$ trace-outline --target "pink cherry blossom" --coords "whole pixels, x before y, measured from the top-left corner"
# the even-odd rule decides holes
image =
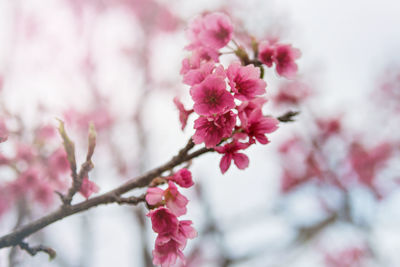
[[[178,257],[183,261],[185,260],[184,256],[180,249],[180,244],[171,238],[168,242],[159,244],[158,245],[156,241],[155,247],[152,253],[153,255],[153,264],[158,266],[165,267],[169,267],[174,265],[175,264]]]
[[[187,31],[187,36],[191,43],[187,48],[191,49],[195,48],[199,46],[208,47],[217,50],[227,45],[232,38],[233,32],[233,27],[229,17],[222,13],[217,12],[209,14],[202,17],[198,17],[192,21]]]
[[[365,262],[363,258],[368,254],[368,253],[365,248],[361,247],[348,247],[350,248],[345,248],[334,253],[333,252],[327,253],[326,252],[325,258],[325,262],[327,267],[363,267]]]
[[[19,143],[17,145],[16,151],[17,149],[16,155],[16,159],[21,160],[28,162],[30,162],[35,158],[36,154],[35,150],[30,146],[25,144]]]
[[[199,47],[192,51],[190,57],[186,58],[182,61],[182,66],[180,72],[180,74],[184,75],[191,70],[199,69],[201,65],[210,62],[218,62],[219,53],[216,51],[207,49],[200,47]]]
[[[197,235],[197,231],[190,225],[192,225],[192,221],[188,220],[184,220],[179,222],[179,225],[177,233],[172,236],[171,238],[178,242],[180,245],[180,249],[184,249],[186,245],[187,241],[187,239],[192,239],[196,237]]]
[[[81,187],[79,192],[87,199],[94,193],[96,193],[99,191],[99,187],[92,181],[90,181],[86,176],[82,181]]]
[[[220,114],[225,112],[235,107],[234,99],[232,95],[226,90],[226,84],[223,78],[217,74],[212,74],[206,78],[203,82],[192,87],[190,93],[195,103],[194,106],[194,110],[197,114],[206,116],[216,114]]]
[[[164,191],[164,197],[166,205],[176,216],[180,216],[186,214],[187,211],[186,206],[188,202],[187,198],[181,194],[179,192],[177,188],[173,182],[169,181],[168,185],[170,186]]]
[[[153,231],[159,234],[163,235],[176,233],[178,230],[179,222],[175,214],[174,214],[168,209],[164,207],[160,207],[151,211],[146,215],[151,218]]]
[[[42,140],[46,140],[51,139],[51,138],[56,136],[56,130],[54,126],[50,125],[45,125],[36,130],[36,134],[37,138],[41,139]]]
[[[224,138],[230,137],[235,126],[236,122],[236,114],[230,111],[222,115],[213,116],[209,117],[199,117],[194,123],[194,127],[196,131],[192,138],[193,138],[194,143],[199,144],[203,142],[205,143],[206,147],[214,147]]]
[[[272,45],[267,41],[264,41],[259,44],[258,51],[259,51],[258,58],[262,63],[269,67],[272,67],[274,61],[273,60],[275,53],[275,47]]]
[[[192,239],[196,237],[197,235],[197,231],[190,225],[192,225],[192,221],[188,220],[182,220],[184,221],[179,221],[178,231],[173,233],[164,234],[160,234],[157,236],[156,243],[157,244],[161,245],[166,243],[170,241],[171,239],[179,243],[179,247],[182,251],[185,247],[187,242],[187,239]]]
[[[160,188],[156,187],[150,187],[147,189],[146,198],[145,196],[146,202],[150,205],[157,205],[157,204],[162,202],[164,193],[164,190]]]
[[[278,127],[279,121],[272,117],[263,116],[260,110],[254,110],[250,115],[247,122],[244,126],[244,130],[249,138],[249,143],[255,143],[255,140],[262,144],[266,144],[270,142],[269,141],[265,134],[274,132]]]
[[[70,169],[70,165],[65,151],[64,148],[59,148],[50,156],[48,160],[49,168],[52,174],[57,176],[61,174],[65,173]]]
[[[212,48],[219,49],[223,47],[228,44],[232,37],[233,33],[233,27],[229,17],[222,13],[215,12],[217,13],[213,13],[206,15],[203,19],[203,30],[199,33],[199,37],[202,43]]]
[[[38,184],[39,180],[39,176],[40,174],[38,169],[34,168],[29,168],[29,169],[22,173],[21,174],[19,178],[19,181],[23,187],[27,189],[27,190],[30,189]]]
[[[386,162],[390,157],[392,153],[391,147],[389,143],[383,143],[369,150],[368,150],[359,143],[353,143],[350,149],[350,161],[353,168],[358,177],[359,181],[364,184],[370,188],[376,193],[375,190],[374,178],[376,177],[376,173],[383,167]]]
[[[240,169],[244,169],[248,167],[249,161],[248,157],[244,154],[242,153],[238,153],[237,151],[248,148],[249,144],[238,142],[236,140],[232,142],[220,147],[216,147],[215,150],[219,153],[224,155],[221,159],[220,164],[220,168],[222,173],[225,173],[229,168],[232,160],[233,160],[236,166]]]
[[[173,182],[169,181],[168,183],[169,187],[165,190],[158,188],[148,188],[146,198],[147,203],[151,205],[155,205],[161,203],[163,199],[168,209],[172,212],[177,216],[180,216],[186,214],[186,206],[188,202],[187,198],[181,194],[179,192],[177,188]]]
[[[282,176],[281,181],[281,192],[283,193],[287,193],[298,187],[300,185],[308,181],[309,180],[308,177],[302,176],[297,176],[293,174],[293,172],[286,169],[285,169]]]
[[[170,180],[174,182],[180,186],[184,188],[188,188],[195,184],[194,183],[192,179],[192,175],[190,171],[188,169],[184,168],[176,172],[173,176],[169,177],[169,181]]]
[[[280,105],[298,105],[308,97],[310,96],[311,92],[310,88],[306,84],[296,81],[291,82],[285,83],[281,85],[278,91],[278,93],[274,98],[275,103],[279,104]]]
[[[331,136],[336,135],[340,133],[342,129],[341,130],[342,127],[340,118],[335,118],[321,119],[317,119],[317,125],[320,131],[320,134],[323,139],[325,139]]]
[[[45,206],[50,206],[53,202],[54,196],[54,192],[51,186],[47,183],[41,183],[41,184],[37,186],[34,190],[34,199],[40,203]]]
[[[173,101],[175,105],[179,111],[179,119],[181,124],[181,128],[183,131],[186,126],[189,115],[195,111],[193,109],[189,110],[185,109],[184,105],[179,100],[176,96],[173,100]]]
[[[261,112],[263,105],[268,101],[264,98],[254,98],[253,100],[249,101],[243,101],[241,105],[237,107],[238,112],[238,116],[241,122],[242,126],[245,125],[247,125],[248,118],[252,112],[256,110],[260,110]]]
[[[204,79],[212,73],[215,67],[215,65],[212,61],[207,63],[203,64],[198,68],[189,70],[184,74],[183,79],[183,83],[184,83],[191,86],[201,83]]]
[[[227,70],[227,76],[229,80],[229,84],[237,99],[242,100],[251,100],[255,97],[261,95],[265,93],[266,82],[260,78],[260,69],[251,64],[252,65],[242,66],[239,61],[234,63],[230,64]]]
[[[295,60],[299,58],[301,55],[300,51],[298,49],[294,48],[290,45],[284,44],[278,44],[280,45],[276,45],[275,55],[274,56],[274,61],[276,65],[276,70],[278,74],[285,77],[290,79],[294,77],[296,73],[298,68],[296,62],[295,64]]]

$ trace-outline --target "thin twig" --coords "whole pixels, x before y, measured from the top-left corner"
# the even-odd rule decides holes
[[[33,247],[29,246],[29,244],[25,242],[20,242],[18,245],[20,248],[28,252],[31,256],[35,256],[37,253],[42,252],[43,252],[49,255],[49,258],[50,260],[55,258],[56,256],[56,251],[53,249],[52,248],[41,245],[35,246]]]

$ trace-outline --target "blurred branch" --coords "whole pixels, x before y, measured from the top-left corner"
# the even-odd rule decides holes
[[[124,201],[132,200],[132,198],[118,198],[123,194],[133,189],[145,187],[149,185],[153,179],[159,176],[166,171],[170,170],[179,165],[208,152],[213,151],[213,149],[203,148],[197,150],[189,154],[189,150],[194,147],[194,142],[190,139],[184,148],[181,149],[176,156],[166,163],[138,177],[131,179],[122,185],[108,192],[74,205],[64,205],[57,210],[22,227],[15,231],[0,238],[0,248],[15,246],[21,243],[25,238],[51,224],[64,218],[100,205],[114,203],[118,203],[118,200],[125,202]],[[144,201],[144,198],[139,197],[136,204]]]
[[[301,113],[298,111],[289,111],[284,114],[276,118],[281,122],[292,122],[294,121],[294,117],[298,115],[299,114]]]

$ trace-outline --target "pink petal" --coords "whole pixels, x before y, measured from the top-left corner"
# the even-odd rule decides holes
[[[234,153],[233,155],[233,159],[235,164],[239,169],[243,169],[247,168],[249,164],[249,160],[247,156],[248,155],[246,155],[242,153]]]
[[[162,197],[163,197],[164,190],[161,189],[157,187],[152,187],[154,188],[148,188],[147,191],[146,198],[146,202],[150,205],[155,205],[160,202],[162,201]]]
[[[232,158],[231,154],[228,154],[224,155],[221,159],[220,164],[220,168],[223,175],[229,168],[231,163]]]

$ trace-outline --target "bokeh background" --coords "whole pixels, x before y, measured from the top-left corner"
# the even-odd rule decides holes
[[[8,140],[0,146],[1,156],[11,159],[22,145],[36,148],[45,146],[43,157],[61,145],[61,139],[57,136],[43,138],[44,145],[37,142],[38,131],[44,127],[56,128],[58,118],[65,120],[67,129],[77,146],[78,161],[83,162],[86,149],[87,121],[94,121],[98,132],[98,144],[94,158],[95,167],[90,177],[104,192],[141,173],[165,162],[184,146],[193,132],[191,120],[185,131],[181,132],[177,111],[171,99],[178,95],[187,106],[192,102],[179,73],[182,61],[188,54],[184,31],[191,19],[202,12],[221,11],[231,15],[237,35],[247,33],[259,39],[277,39],[300,49],[303,56],[298,60],[299,72],[295,80],[289,81],[277,76],[273,69],[266,72],[268,107],[266,113],[277,116],[288,110],[300,111],[295,122],[282,125],[271,135],[271,144],[249,148],[250,166],[242,172],[233,166],[223,176],[219,169],[220,155],[210,154],[194,160],[191,169],[197,186],[183,192],[190,200],[186,218],[192,220],[200,235],[185,248],[189,266],[326,266],[330,267],[371,266],[400,267],[400,190],[400,57],[398,51],[400,44],[400,3],[394,0],[376,1],[257,0],[241,1],[79,0],[0,0],[0,86],[1,120],[8,129]],[[143,206],[133,207],[112,205],[93,209],[58,222],[29,238],[31,244],[42,243],[55,249],[59,256],[49,263],[47,255],[30,256],[18,249],[4,249],[0,251],[0,266],[122,266],[152,266],[149,260],[155,237]],[[4,234],[54,209],[60,204],[55,196],[44,205],[28,198],[9,203],[0,218],[0,233]],[[18,179],[18,173],[2,162],[0,169],[2,188]],[[289,101],[281,96],[284,92],[295,100]],[[85,200],[79,195],[75,201]],[[17,168],[27,168],[21,163]]]

